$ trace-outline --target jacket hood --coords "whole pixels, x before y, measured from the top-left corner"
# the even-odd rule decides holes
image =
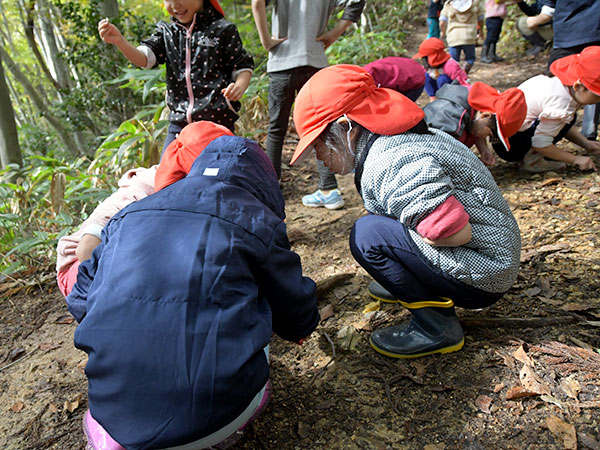
[[[255,141],[235,136],[221,136],[208,144],[193,164],[187,178],[196,177],[210,177],[212,182],[218,181],[225,184],[238,187],[248,192],[265,205],[283,220],[285,216],[284,202],[275,170],[265,153]]]

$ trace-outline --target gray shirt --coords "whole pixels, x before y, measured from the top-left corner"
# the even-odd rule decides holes
[[[267,66],[267,72],[273,72],[282,71],[304,66],[311,66],[319,69],[328,66],[328,62],[323,44],[315,39],[326,32],[328,21],[335,7],[340,6],[345,8],[342,19],[357,22],[364,8],[365,0],[275,0],[272,15],[272,35],[276,37],[288,37],[285,41],[270,50]]]

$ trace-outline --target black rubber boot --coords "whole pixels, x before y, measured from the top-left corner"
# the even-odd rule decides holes
[[[528,36],[524,35],[524,37],[534,46],[525,52],[527,55],[534,56],[538,54],[543,51],[546,47],[546,42],[538,32],[536,32]]]
[[[368,291],[369,295],[376,300],[387,303],[399,303],[399,300],[376,281],[374,281],[369,284]]]
[[[483,63],[489,64],[493,62],[489,55],[490,47],[489,45],[483,44],[481,52],[480,61]]]
[[[599,120],[600,112],[600,107],[596,104],[593,104],[584,106],[584,111],[581,130],[581,134],[587,139],[590,140],[595,141],[597,137],[597,129]]]
[[[504,58],[501,57],[496,54],[496,43],[492,43],[490,46],[490,51],[489,49],[488,55],[493,62],[500,62],[504,61]]]
[[[426,304],[451,305],[446,307],[433,307],[429,306],[409,309],[412,316],[408,323],[376,330],[371,334],[370,341],[372,347],[378,352],[386,356],[396,358],[416,358],[437,353],[448,353],[460,350],[464,344],[464,338],[462,328],[456,315],[452,300],[445,302],[422,302]],[[403,306],[416,305],[418,304],[407,304],[402,301]]]

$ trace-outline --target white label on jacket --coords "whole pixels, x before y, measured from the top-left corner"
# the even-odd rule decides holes
[[[219,168],[205,168],[203,175],[206,176],[217,176],[218,172],[219,172]]]

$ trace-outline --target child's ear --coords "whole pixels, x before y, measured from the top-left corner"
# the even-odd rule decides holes
[[[573,89],[577,92],[579,92],[587,90],[587,89],[580,80],[578,80],[572,85]]]

